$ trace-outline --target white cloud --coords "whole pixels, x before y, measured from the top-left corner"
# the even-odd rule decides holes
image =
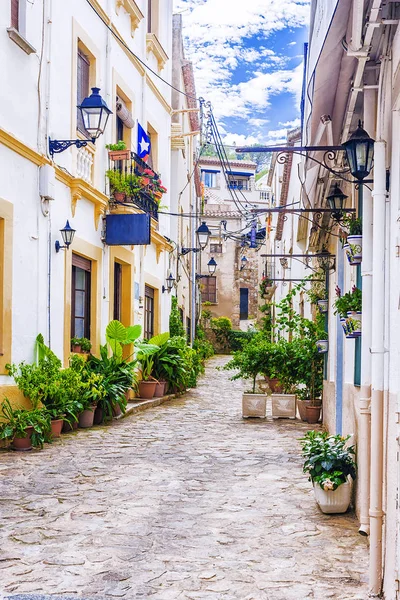
[[[279,123],[282,127],[285,127],[289,129],[293,129],[299,127],[300,127],[301,123],[300,118],[297,118],[290,121]]]
[[[259,144],[261,140],[257,137],[252,135],[247,136],[242,134],[228,133],[223,139],[224,145],[231,146],[235,145],[238,146],[247,146],[255,144]]]

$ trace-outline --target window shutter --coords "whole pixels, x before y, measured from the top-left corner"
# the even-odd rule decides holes
[[[72,256],[72,265],[74,266],[82,269],[89,272],[91,271],[91,261],[79,255],[73,253]]]
[[[14,29],[19,30],[19,0],[11,0],[11,27],[16,28]]]
[[[80,105],[83,100],[89,95],[89,82],[90,62],[88,58],[82,51],[78,49],[77,62],[77,105]],[[81,110],[77,109],[77,129],[81,132],[87,135],[86,131],[84,127],[80,111]]]
[[[148,0],[148,30],[147,28],[148,33],[151,33],[152,31],[152,0]]]

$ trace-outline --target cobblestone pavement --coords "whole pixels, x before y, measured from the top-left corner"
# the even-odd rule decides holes
[[[366,598],[367,541],[358,534],[354,515],[325,516],[316,508],[310,484],[302,473],[298,439],[307,426],[297,421],[241,420],[241,382],[230,382],[228,373],[215,370],[227,357],[215,357],[209,361],[206,376],[201,379],[199,386],[184,397],[105,427],[69,434],[44,450],[23,454],[0,451],[0,591],[5,597],[41,598],[51,594],[99,599],[116,597],[130,599],[279,600],[328,599],[353,600]]]

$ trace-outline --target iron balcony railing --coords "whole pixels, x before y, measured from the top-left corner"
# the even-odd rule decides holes
[[[116,160],[110,158],[107,175],[111,202],[115,205],[128,206],[134,206],[149,214],[156,220],[158,220],[158,215],[159,203],[155,197],[155,194],[151,180],[158,180],[159,176],[134,152],[123,151],[118,153],[121,156],[127,156]],[[137,180],[138,177],[142,179],[149,179],[148,185],[138,185]],[[152,175],[146,176],[146,170],[151,171]]]

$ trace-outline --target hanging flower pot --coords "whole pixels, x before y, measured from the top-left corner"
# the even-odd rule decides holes
[[[317,340],[316,343],[318,353],[323,354],[327,353],[329,349],[329,341],[327,340]]]
[[[320,313],[326,313],[328,310],[328,303],[329,301],[327,299],[317,300],[317,304],[320,311]]]
[[[362,259],[362,235],[348,235],[347,240],[352,256],[352,264],[357,264],[361,263]]]
[[[348,317],[347,321],[349,330],[351,331],[352,337],[360,337],[362,330],[362,312],[358,311],[348,311]]]
[[[109,150],[108,153],[109,159],[113,161],[126,160],[130,159],[131,154],[130,150],[115,150],[113,151]]]
[[[126,193],[124,192],[116,192],[116,190],[113,194],[114,200],[117,202],[124,202],[126,199]]]

